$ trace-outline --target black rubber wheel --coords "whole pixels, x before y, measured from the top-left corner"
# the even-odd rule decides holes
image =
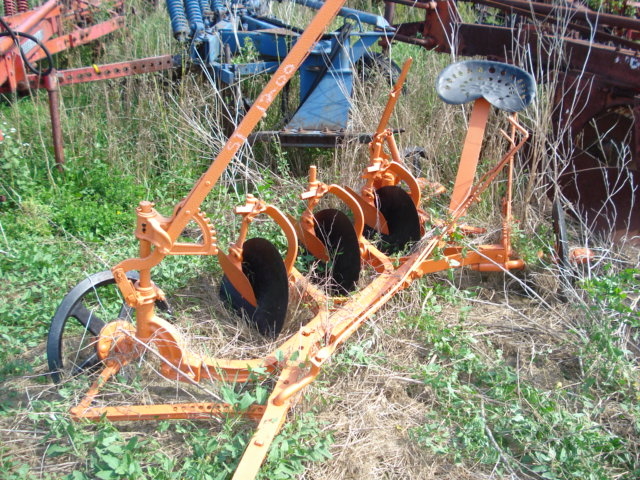
[[[261,238],[253,238],[246,241],[243,245],[243,255],[242,270],[247,277],[253,289],[257,302],[255,307],[243,298],[225,275],[223,277],[220,289],[220,294],[223,299],[227,300],[232,307],[242,315],[247,317],[251,324],[255,325],[261,334],[268,337],[275,338],[279,335],[285,322],[288,304],[288,278],[284,262],[277,248],[268,240]]]
[[[387,223],[389,235],[379,234],[381,239],[380,249],[387,253],[395,253],[402,250],[408,245],[420,239],[420,222],[418,213],[413,201],[408,193],[400,187],[396,186],[387,186],[377,189],[375,198],[376,206],[384,217]],[[372,237],[376,235],[376,231],[368,227],[364,230],[366,235]]]
[[[63,378],[67,378],[94,370],[100,363],[96,350],[96,338],[106,323],[118,319],[126,320],[133,323],[133,309],[124,302],[110,270],[91,275],[79,283],[66,295],[57,309],[52,319],[47,342],[47,356],[51,379],[58,384]],[[126,277],[133,281],[139,280],[138,272],[128,272]],[[164,311],[169,311],[168,303],[157,301],[156,306]]]
[[[315,214],[315,235],[323,242],[327,249],[331,260],[327,266],[327,282],[329,290],[334,294],[341,295],[347,294],[354,289],[359,278],[361,269],[361,261],[358,240],[354,227],[347,215],[337,209],[325,209]]]

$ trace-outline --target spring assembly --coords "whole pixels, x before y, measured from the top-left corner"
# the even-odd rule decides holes
[[[210,7],[209,0],[200,0],[200,7],[202,14],[205,19],[211,19],[213,16],[213,12],[211,8]]]
[[[18,12],[20,13],[27,12],[29,9],[28,0],[17,0],[17,4]]]
[[[194,38],[199,32],[204,31],[204,24],[200,2],[199,0],[185,0],[186,11],[189,24],[191,28],[191,33]]]
[[[224,4],[222,0],[211,0],[211,8],[217,15],[222,16],[225,10]]]
[[[4,0],[4,14],[9,17],[15,15],[17,12],[16,3],[15,5],[15,0]]]
[[[169,13],[174,37],[181,42],[185,42],[189,33],[189,28],[182,0],[167,0],[167,6]]]

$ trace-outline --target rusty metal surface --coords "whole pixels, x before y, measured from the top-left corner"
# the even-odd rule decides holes
[[[614,231],[616,237],[631,237],[640,235],[640,196],[636,170],[640,170],[640,132],[638,107],[640,95],[640,44],[636,41],[640,35],[640,19],[592,11],[584,7],[576,8],[570,4],[563,6],[517,0],[480,0],[465,3],[495,8],[504,12],[506,25],[464,23],[458,13],[456,0],[414,4],[405,0],[387,0],[387,5],[400,4],[423,10],[425,20],[393,25],[398,29],[394,39],[440,52],[469,56],[481,56],[509,63],[517,63],[518,56],[524,49],[531,54],[532,68],[546,72],[554,68],[560,84],[556,91],[553,119],[555,131],[566,131],[565,144],[576,147],[572,155],[567,157],[562,176],[563,192],[597,231]],[[632,110],[632,134],[627,134],[628,126],[622,122],[607,130],[600,128],[605,143],[623,137],[632,159],[627,165],[614,167],[609,159],[599,154],[587,155],[578,148],[584,132],[611,110],[622,107]],[[562,64],[557,65],[557,54],[552,53],[562,41]],[[387,8],[387,18],[392,21],[393,9]],[[619,184],[623,178],[629,182],[623,188]],[[587,188],[596,182],[593,190]],[[600,174],[592,172],[601,168]]]

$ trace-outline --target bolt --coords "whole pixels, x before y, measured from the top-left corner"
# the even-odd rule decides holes
[[[153,206],[153,203],[148,201],[141,201],[140,204],[140,211],[144,213],[150,213]]]

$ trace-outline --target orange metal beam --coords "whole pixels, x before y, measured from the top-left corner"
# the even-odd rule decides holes
[[[178,419],[210,419],[214,417],[222,417],[230,415],[238,415],[245,416],[258,422],[263,416],[267,407],[259,405],[253,405],[244,411],[239,411],[231,405],[224,403],[180,403],[178,404],[141,405],[130,405],[118,407],[91,407],[81,410],[76,407],[72,412],[73,417],[96,421],[104,417],[112,421],[132,421]]]
[[[475,101],[469,121],[469,125],[466,137],[450,202],[449,209],[450,212],[455,212],[460,209],[464,201],[469,194],[473,186],[486,126],[490,111],[490,104],[484,98],[480,98]]]

